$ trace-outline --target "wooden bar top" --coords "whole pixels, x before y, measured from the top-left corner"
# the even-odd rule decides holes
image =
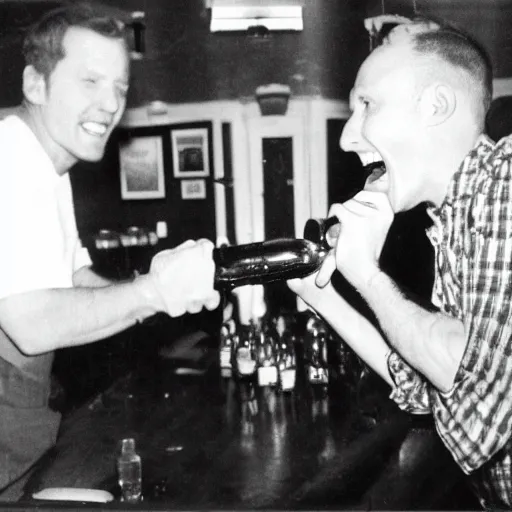
[[[144,500],[137,506],[146,509],[326,509],[451,509],[450,494],[461,476],[427,421],[417,420],[391,406],[375,418],[365,414],[353,392],[342,386],[326,393],[307,382],[299,382],[293,392],[280,392],[274,388],[256,387],[256,396],[252,401],[235,380],[222,378],[215,363],[204,374],[182,375],[173,363],[155,358],[121,379],[106,391],[64,417],[57,444],[40,463],[25,488],[25,497],[21,503],[44,508],[45,502],[31,500],[32,493],[48,487],[76,487],[108,490],[119,500],[116,470],[116,459],[121,438],[134,437],[142,460]],[[117,500],[104,507],[123,506]]]

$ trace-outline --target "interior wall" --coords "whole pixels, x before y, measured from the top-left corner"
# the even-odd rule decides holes
[[[135,107],[157,100],[173,103],[239,99],[253,96],[257,85],[278,82],[290,85],[293,95],[320,95],[326,98],[339,99],[347,98],[358,67],[368,52],[369,40],[363,25],[364,17],[384,12],[412,16],[414,4],[418,12],[441,17],[466,29],[482,42],[492,57],[496,79],[512,77],[512,33],[506,20],[512,19],[512,3],[508,0],[483,1],[479,0],[385,0],[317,0],[304,3],[304,30],[299,33],[274,33],[268,38],[254,38],[234,33],[212,34],[209,29],[209,11],[202,0],[100,0],[103,5],[128,13],[137,9],[145,12],[145,54],[142,60],[133,62],[129,106]],[[21,74],[22,70],[21,41],[25,28],[48,9],[71,0],[4,0],[0,5],[0,108],[16,105],[21,100]]]
[[[0,2],[0,108],[13,106],[19,104],[22,98],[21,81],[24,63],[21,48],[21,44],[26,28],[48,10],[61,4],[58,0],[52,1],[48,0],[29,3]]]
[[[77,226],[84,243],[89,246],[92,242],[91,238],[101,229],[111,229],[122,232],[131,226],[139,226],[155,232],[157,222],[166,222],[168,236],[160,241],[160,248],[173,247],[188,239],[206,238],[216,240],[214,184],[213,177],[215,173],[212,143],[212,123],[207,120],[199,122],[175,123],[162,126],[127,129],[121,128],[111,137],[103,160],[97,164],[89,163],[78,163],[71,171],[70,176],[73,189]],[[122,198],[120,172],[120,154],[119,150],[123,139],[129,136],[137,138],[154,137],[161,140],[164,184],[164,197],[151,199]],[[192,182],[195,187],[202,186],[201,197],[192,198],[182,189],[192,181],[176,175],[174,161],[177,151],[171,141],[171,133],[198,128],[207,132],[208,150],[203,159],[209,162],[209,174]]]
[[[368,15],[375,15],[383,12],[410,16],[415,14],[414,7],[417,14],[431,16],[453,24],[471,34],[485,49],[489,54],[493,65],[495,78],[504,78],[512,76],[512,33],[510,29],[510,21],[512,17],[512,2],[507,0],[372,0],[366,0],[367,10]]]
[[[179,106],[161,104],[158,113],[144,108],[128,109],[119,128],[108,143],[105,157],[97,164],[85,163],[76,164],[71,173],[78,229],[85,242],[90,243],[91,237],[101,229],[124,231],[133,224],[155,230],[157,222],[167,222],[169,237],[160,241],[161,248],[172,247],[188,238],[206,237],[214,240],[220,236],[226,236],[225,186],[215,181],[223,175],[224,164],[223,151],[222,124],[228,122],[232,125],[234,133],[240,132],[240,110],[228,102],[211,102]],[[122,134],[140,136],[155,135],[162,138],[165,188],[165,197],[160,199],[122,199],[119,157],[119,140]],[[184,180],[175,176],[173,158],[175,151],[171,144],[171,131],[196,127],[206,128],[208,132],[209,163],[210,173],[203,180],[206,186],[206,198],[190,200],[184,199],[180,188]],[[240,165],[240,155],[233,154],[233,165],[236,170]]]
[[[122,121],[123,128],[153,127],[209,121],[212,125],[212,156],[216,215],[217,237],[227,236],[226,199],[226,185],[223,181],[226,159],[224,152],[223,125],[227,123],[231,126],[231,154],[227,157],[231,168],[235,218],[236,243],[247,243],[264,239],[261,190],[263,185],[261,154],[261,138],[263,134],[291,135],[295,137],[296,172],[294,178],[296,211],[295,220],[296,233],[301,234],[306,219],[312,216],[325,216],[328,206],[327,181],[327,120],[331,118],[348,118],[349,111],[347,102],[331,100],[318,97],[291,97],[286,116],[262,116],[255,100],[234,101],[214,101],[179,105],[160,103],[152,107],[129,108]],[[112,194],[119,195],[119,172],[116,167],[114,183],[109,185]],[[114,215],[114,211],[105,209],[102,215],[95,215],[96,219],[106,219]],[[111,169],[105,169],[106,173],[112,173]]]
[[[304,31],[297,33],[272,33],[267,38],[251,38],[245,34],[223,33],[211,33],[209,28],[210,14],[203,0],[100,0],[103,5],[129,12],[137,10],[145,12],[145,52],[143,60],[133,60],[131,86],[128,101],[131,108],[156,100],[173,103],[239,99],[253,96],[257,86],[269,83],[287,83],[295,95],[321,95],[325,97],[342,98],[346,97],[354,79],[357,68],[367,52],[367,37],[362,22],[364,5],[358,0],[318,0],[307,2],[304,11]],[[0,83],[0,107],[12,106],[20,100],[20,81],[22,68],[21,43],[24,29],[44,11],[67,0],[57,2],[39,0],[23,3],[8,0],[0,3],[0,69],[2,76]]]

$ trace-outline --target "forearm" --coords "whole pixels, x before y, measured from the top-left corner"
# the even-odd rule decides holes
[[[148,276],[141,276],[132,282],[97,288],[74,288],[39,290],[16,295],[0,300],[0,325],[23,353],[34,355],[64,347],[84,344],[99,340],[128,328],[137,322],[162,310],[161,301]]]
[[[387,366],[387,358],[390,350],[389,346],[377,329],[360,313],[354,308],[333,289],[329,296],[325,296],[317,306],[316,310],[330,325],[334,330],[354,351],[361,359],[390,385],[393,385]]]
[[[379,270],[373,277],[366,288],[360,291],[376,315],[383,330],[393,348],[412,366],[421,373],[437,388],[441,391],[447,391],[451,389],[465,349],[466,339],[462,322],[443,313],[428,311],[406,298],[387,275]]]
[[[103,277],[98,274],[90,267],[82,267],[73,273],[73,286],[77,287],[88,288],[96,288],[103,287],[111,285],[115,283],[115,281]]]

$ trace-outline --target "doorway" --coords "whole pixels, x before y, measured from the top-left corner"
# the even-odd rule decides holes
[[[264,117],[251,120],[250,131],[251,173],[251,181],[253,208],[253,223],[255,240],[264,240],[301,237],[304,224],[309,216],[309,194],[307,188],[308,179],[305,175],[303,136],[303,119]],[[297,299],[295,294],[289,290],[285,282],[279,282],[265,286],[264,295],[267,314],[271,316],[296,311],[297,307]]]
[[[294,206],[293,189],[294,185],[293,174],[293,137],[288,137],[262,138],[264,193],[264,216],[265,236],[266,240],[280,238],[294,238]],[[295,296],[282,281],[265,286],[265,297],[268,313],[272,316],[277,315],[281,312],[290,312],[294,310],[296,302]]]

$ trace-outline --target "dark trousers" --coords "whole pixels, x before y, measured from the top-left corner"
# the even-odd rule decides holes
[[[60,414],[48,409],[49,386],[26,376],[23,371],[0,358],[0,501],[14,501],[21,497],[23,488],[20,484],[37,461],[50,448],[55,444],[60,421]]]

